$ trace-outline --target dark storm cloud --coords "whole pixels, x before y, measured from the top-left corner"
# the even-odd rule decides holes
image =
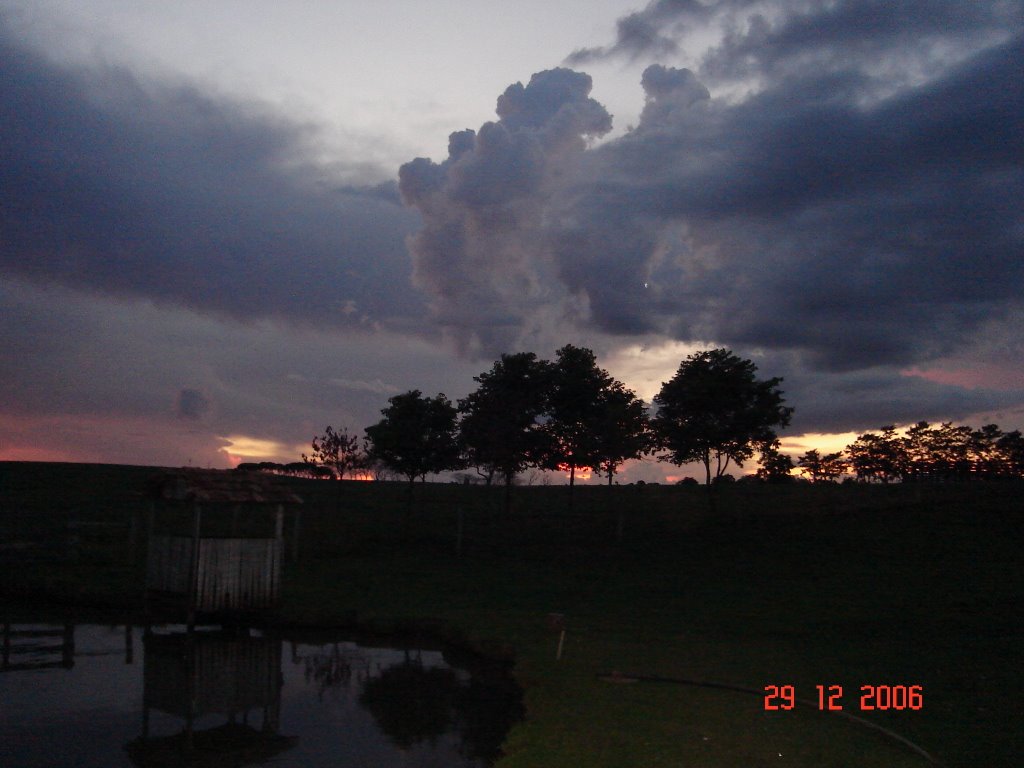
[[[209,412],[211,404],[209,400],[203,393],[196,389],[188,388],[180,390],[177,400],[176,409],[177,416],[181,419],[196,421],[200,420]]]
[[[415,387],[432,394],[442,390],[455,400],[468,391],[479,364],[456,361],[428,340],[397,333],[338,333],[336,328],[315,329],[270,321],[244,322],[148,300],[110,298],[14,278],[0,282],[0,453],[32,444],[52,451],[56,460],[108,461],[178,466],[191,458],[196,465],[226,466],[225,437],[239,435],[281,443],[280,460],[295,460],[327,423],[358,432],[378,419],[389,395]]]
[[[880,53],[890,57],[898,45],[905,56],[913,48],[919,53],[948,56],[952,52],[936,43],[999,35],[1022,24],[1022,8],[1020,2],[999,0],[967,3],[960,0],[811,0],[799,3],[779,0],[652,0],[646,7],[617,20],[615,41],[611,45],[578,49],[567,57],[566,64],[580,65],[614,57],[663,59],[676,55],[692,54],[679,43],[687,34],[698,30],[717,35],[718,43],[702,57],[700,76],[707,79],[734,78],[805,68],[810,64],[840,66],[851,59]]]
[[[616,41],[610,46],[577,49],[566,58],[566,63],[572,65],[582,65],[605,58],[623,56],[633,59],[643,56],[659,56],[676,53],[680,48],[674,38],[675,24],[705,19],[714,11],[697,0],[654,0],[641,11],[633,12],[619,19],[616,24]]]
[[[933,422],[966,420],[976,426],[981,424],[972,422],[976,414],[1014,407],[1024,403],[1024,389],[1003,390],[972,388],[940,383],[885,365],[864,365],[861,369],[828,374],[809,369],[799,353],[770,353],[745,355],[756,361],[759,377],[778,376],[784,378],[781,386],[787,403],[796,406],[792,422],[785,432],[790,435],[808,432],[837,432],[874,430],[886,424],[906,424],[923,420]]]
[[[440,166],[421,159],[403,168],[402,191],[426,220],[416,246],[418,282],[432,292],[438,319],[472,329],[500,322],[502,334],[480,339],[484,348],[523,344],[538,323],[559,320],[567,333],[657,337],[731,346],[749,354],[785,355],[788,374],[808,404],[801,429],[841,428],[858,414],[895,421],[1012,406],[1022,394],[965,389],[905,375],[908,368],[969,356],[990,337],[1019,340],[1024,268],[1024,167],[1024,41],[1020,3],[783,3],[734,3],[657,2],[630,19],[651,24],[653,46],[625,44],[622,29],[614,52],[651,52],[702,24],[721,33],[693,71],[654,64],[642,74],[646,102],[635,129],[595,147],[526,152],[522,130],[503,122],[499,153],[471,133],[453,135],[450,158]],[[482,158],[500,158],[484,174],[468,172]],[[523,159],[516,176],[505,163],[513,154]],[[727,88],[724,96],[714,97],[704,83]],[[550,105],[528,130],[550,119]],[[514,288],[494,292],[494,279]]]
[[[980,52],[935,80],[865,107],[857,104],[845,78],[826,73],[784,83],[733,105],[714,100],[692,72],[653,65],[642,76],[647,102],[635,131],[595,149],[566,151],[538,141],[535,134],[556,112],[547,102],[524,128],[506,127],[504,118],[473,133],[453,134],[449,160],[439,165],[420,159],[402,168],[402,191],[427,222],[414,243],[418,283],[432,293],[441,324],[502,327],[495,341],[508,347],[531,322],[531,294],[547,306],[563,302],[562,314],[612,335],[663,332],[682,340],[717,339],[725,343],[803,350],[808,364],[840,371],[881,364],[906,364],[950,353],[970,342],[972,331],[1017,301],[1024,278],[1020,231],[1022,126],[1021,41],[1015,40]]]
[[[967,343],[979,323],[1018,303],[1024,278],[1019,204],[1024,188],[1021,160],[1024,155],[1024,98],[1018,73],[1024,50],[1018,39],[977,55],[939,80],[863,109],[792,82],[732,106],[701,102],[666,119],[651,112],[634,133],[601,149],[605,164],[649,182],[605,200],[607,210],[632,204],[639,217],[681,222],[687,232],[674,253],[675,270],[657,282],[666,304],[649,304],[651,312],[664,312],[675,336],[717,338],[730,343],[804,349],[818,366],[849,369],[879,363],[906,363],[947,353]],[[686,296],[672,295],[672,280],[681,275]]]
[[[0,168],[0,269],[10,275],[124,296],[140,296],[245,318],[268,316],[325,324],[366,323],[419,314],[422,304],[410,283],[404,236],[416,228],[416,216],[399,204],[394,184],[375,188],[345,187],[303,161],[302,152],[316,141],[315,130],[273,116],[257,107],[212,97],[189,85],[139,80],[121,68],[74,71],[56,65],[14,42],[0,29],[0,145],[4,146]]]
[[[846,69],[852,62],[885,69],[885,76],[897,82],[920,75],[914,64],[926,59],[957,58],[965,45],[989,44],[1022,24],[1022,5],[1018,2],[963,2],[959,0],[855,0],[838,3],[821,1],[802,4],[779,2],[732,2],[713,5],[721,19],[723,30],[721,43],[707,52],[701,63],[700,76],[712,80],[743,78],[753,75],[780,78],[808,68]],[[747,5],[748,14],[736,14],[728,12]]]

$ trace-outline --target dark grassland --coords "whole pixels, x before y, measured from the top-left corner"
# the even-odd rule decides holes
[[[566,487],[517,487],[507,514],[500,489],[437,484],[416,485],[410,504],[405,484],[289,480],[304,499],[296,559],[286,562],[281,623],[426,633],[511,660],[526,697],[527,719],[510,733],[500,766],[704,766],[708,768],[926,766],[929,761],[888,736],[835,714],[799,705],[792,711],[765,712],[763,695],[659,682],[607,682],[606,673],[715,681],[762,691],[767,684],[794,685],[799,698],[817,702],[816,685],[843,685],[843,710],[903,736],[948,766],[1018,766],[1024,753],[1024,628],[1023,485],[1010,483],[921,486],[724,486],[715,518],[709,516],[702,487],[577,487],[572,513]],[[27,617],[63,603],[85,616],[98,611],[136,612],[141,604],[142,545],[132,563],[130,520],[153,468],[0,462],[0,594],[9,617]],[[866,685],[922,685],[922,710],[860,712],[860,687]],[[555,660],[559,634],[548,625],[548,613],[564,613],[567,632],[562,660]],[[287,548],[292,551],[294,519],[289,516]]]

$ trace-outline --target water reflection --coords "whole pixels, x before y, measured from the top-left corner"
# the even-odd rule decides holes
[[[259,764],[278,766],[485,766],[496,758],[508,727],[523,714],[518,690],[504,674],[473,658],[459,659],[437,650],[367,647],[349,641],[290,640],[254,633],[197,632],[190,635],[181,628],[159,629],[142,641],[142,631],[128,627],[4,625],[3,670],[0,681],[0,765],[194,766],[216,765],[221,768]]]
[[[146,634],[145,646],[142,736],[126,745],[133,764],[145,768],[152,766],[197,765],[242,766],[264,761],[294,746],[297,738],[278,735],[283,681],[281,673],[281,641],[276,639],[218,632]],[[184,723],[181,733],[155,738],[150,735],[151,713],[153,709],[178,718]],[[196,731],[194,723],[212,715],[228,721],[217,726]],[[259,730],[249,725],[250,715],[261,718]]]
[[[74,625],[68,623],[61,628],[24,626],[17,627],[5,622],[2,627],[2,654],[0,654],[0,672],[35,670],[56,667],[68,669],[73,667],[75,654]]]
[[[369,648],[350,642],[337,642],[316,646],[291,645],[291,663],[302,669],[306,682],[314,688],[319,701],[345,701],[350,712],[358,708],[360,716],[371,715],[378,731],[400,750],[409,765],[410,755],[417,753],[428,754],[454,751],[468,765],[488,765],[500,756],[500,747],[510,727],[523,716],[521,692],[503,669],[469,655],[456,657],[452,651]]]

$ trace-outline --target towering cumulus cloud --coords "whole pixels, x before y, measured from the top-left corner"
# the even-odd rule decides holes
[[[613,335],[723,344],[775,356],[786,371],[851,372],[883,367],[895,377],[904,369],[990,350],[1020,349],[1024,260],[1019,200],[1024,196],[1024,97],[1019,69],[1024,58],[1024,21],[1019,3],[934,4],[860,2],[792,4],[730,0],[717,3],[656,2],[620,23],[616,45],[569,58],[578,61],[620,53],[687,57],[663,41],[707,35],[689,57],[694,69],[652,63],[641,76],[646,101],[635,127],[604,143],[585,143],[609,130],[609,116],[589,97],[590,77],[565,69],[539,73],[528,86],[514,85],[498,100],[499,121],[452,136],[448,159],[439,165],[419,158],[401,169],[401,192],[423,215],[424,227],[412,240],[416,284],[428,294],[436,318],[467,347],[499,352],[532,339],[538,327],[583,330],[594,340]],[[642,21],[652,34],[629,36]]]
[[[415,283],[429,295],[435,317],[451,334],[463,351],[491,352],[509,349],[541,309],[563,304],[565,292],[553,278],[546,220],[569,182],[577,176],[586,153],[587,140],[609,132],[612,116],[590,96],[591,77],[564,68],[534,74],[528,85],[513,84],[497,100],[498,121],[485,123],[477,132],[466,130],[451,134],[448,158],[439,164],[421,157],[402,166],[399,173],[402,198],[421,212],[425,225],[411,240]]]

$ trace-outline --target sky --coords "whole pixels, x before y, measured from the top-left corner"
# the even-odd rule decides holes
[[[240,461],[294,461],[327,424],[361,434],[393,395],[411,389],[463,398],[502,353],[526,350],[547,358],[568,342],[595,350],[599,364],[649,401],[689,353],[721,346],[754,361],[762,378],[781,377],[787,404],[796,408],[782,445],[792,452],[843,447],[864,431],[925,420],[1024,429],[1024,3],[1010,0],[699,0],[431,3],[90,0],[0,0],[0,460],[47,460],[228,467]],[[680,476],[672,466],[649,461],[627,467],[622,481]]]

